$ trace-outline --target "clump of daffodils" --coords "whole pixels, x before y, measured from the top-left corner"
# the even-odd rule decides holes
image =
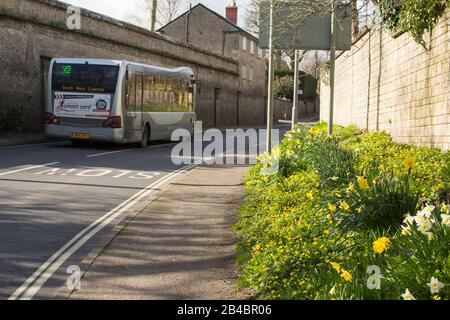
[[[429,240],[434,240],[434,235],[431,231],[432,227],[436,220],[432,218],[432,214],[436,207],[432,205],[426,205],[423,209],[417,212],[415,216],[407,215],[403,221],[404,225],[402,227],[402,235],[411,235],[411,226],[416,225],[418,230],[423,234],[427,236]],[[445,214],[441,215],[442,221],[445,224],[447,218]]]

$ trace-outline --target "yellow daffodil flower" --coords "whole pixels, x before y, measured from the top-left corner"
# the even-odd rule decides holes
[[[380,238],[373,242],[373,249],[376,253],[381,254],[386,251],[387,251],[391,243],[390,239],[386,237],[380,237]]]
[[[415,161],[413,157],[411,156],[407,158],[406,158],[404,162],[404,166],[407,171],[411,170],[414,166],[415,165]]]
[[[352,281],[352,277],[350,273],[348,271],[344,270],[342,270],[341,276],[343,276],[341,277],[345,279],[343,280],[350,282]]]
[[[334,262],[330,262],[330,263],[334,270],[335,269],[339,274],[341,271],[341,267],[339,263]]]
[[[344,200],[339,206],[339,208],[343,210],[343,211],[347,211],[351,208],[350,207]]]
[[[337,209],[336,206],[330,203],[327,204],[329,211],[330,209],[330,212],[334,213],[336,210]]]
[[[366,178],[362,176],[358,176],[357,179],[358,184],[359,188],[364,190],[365,189],[369,188],[369,186]]]

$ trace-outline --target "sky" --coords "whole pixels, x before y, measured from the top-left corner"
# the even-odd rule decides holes
[[[97,12],[126,22],[135,23],[139,20],[144,21],[148,21],[149,13],[142,9],[142,0],[62,0],[64,2]],[[224,16],[225,14],[225,7],[233,1],[231,0],[182,0],[184,4],[183,9],[181,13],[189,8],[189,2],[192,2],[193,6],[200,2],[211,9]],[[251,0],[235,0],[239,8],[239,13],[238,24],[243,27],[244,26],[245,6]]]

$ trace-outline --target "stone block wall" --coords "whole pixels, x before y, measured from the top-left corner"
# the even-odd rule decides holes
[[[439,20],[433,31],[424,37],[429,47],[428,51],[414,41],[415,40],[406,32],[395,38],[391,34],[377,30],[370,30],[355,43],[350,51],[344,52],[336,60],[335,108],[334,115],[335,123],[344,125],[355,124],[361,128],[371,130],[385,130],[390,132],[396,141],[423,146],[436,147],[446,150],[450,150],[450,71],[449,67],[450,53],[450,35],[449,31],[450,13],[449,12]],[[328,121],[329,101],[329,86],[322,81],[321,86],[321,120]]]

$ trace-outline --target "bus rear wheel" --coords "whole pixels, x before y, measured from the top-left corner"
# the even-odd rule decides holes
[[[146,125],[144,131],[142,135],[142,137],[140,145],[141,148],[144,148],[148,146],[150,138],[150,129],[148,125]]]

